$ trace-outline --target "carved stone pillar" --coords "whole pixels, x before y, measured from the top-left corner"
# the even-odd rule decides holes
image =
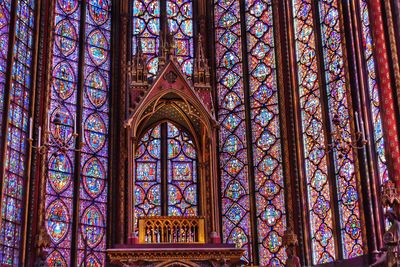
[[[123,243],[126,236],[125,233],[125,224],[126,226],[125,217],[125,181],[126,159],[127,155],[126,146],[127,148],[126,139],[126,132],[123,126],[124,121],[127,115],[126,90],[127,92],[127,61],[128,45],[127,41],[128,35],[128,30],[129,16],[127,12],[127,7],[123,6],[120,18],[120,32],[121,40],[119,48],[120,52],[120,70],[119,85],[120,91],[118,107],[119,118],[118,129],[119,127],[118,136],[119,159],[118,166],[118,174],[117,183],[118,187],[116,191],[116,196],[118,209],[117,210],[117,224],[114,226],[118,233],[117,237],[118,243]]]

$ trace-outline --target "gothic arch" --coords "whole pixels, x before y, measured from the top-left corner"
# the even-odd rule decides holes
[[[170,262],[165,262],[157,265],[154,267],[199,267],[201,266],[197,264],[189,261],[168,261]]]
[[[216,149],[217,145],[216,140],[216,121],[212,112],[200,95],[189,83],[181,72],[173,57],[169,62],[159,72],[154,82],[150,85],[145,83],[140,87],[131,86],[130,90],[131,100],[130,106],[131,114],[125,122],[125,127],[127,131],[128,149],[128,175],[130,200],[132,200],[134,190],[135,172],[135,164],[134,157],[137,144],[143,134],[149,128],[162,122],[170,122],[185,129],[192,138],[197,151],[198,163],[199,211],[199,215],[206,217],[208,222],[209,230],[214,231],[216,222],[215,207],[206,200],[212,197],[217,197],[217,191],[204,190],[217,182],[216,174],[217,172]],[[134,230],[132,226],[135,219],[133,214],[135,205],[133,201],[129,201],[130,216],[128,229],[132,233]]]

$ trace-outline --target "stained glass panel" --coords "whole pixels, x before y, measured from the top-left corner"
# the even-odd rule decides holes
[[[86,4],[85,33],[85,55],[83,107],[82,125],[84,129],[83,144],[81,159],[81,171],[79,213],[78,260],[78,265],[104,266],[106,261],[106,224],[107,220],[108,162],[109,105],[110,83],[110,67],[111,13],[111,0],[88,0]]]
[[[342,40],[341,28],[338,1],[326,0],[320,0],[319,3],[321,26],[321,34],[325,71],[326,87],[331,125],[332,131],[340,133],[339,142],[335,146],[333,150],[338,199],[338,208],[340,216],[341,240],[343,252],[343,258],[347,259],[363,255],[363,242],[361,234],[361,229],[359,199],[356,181],[355,158],[355,152],[351,146],[346,146],[346,144],[351,144],[352,140],[350,127],[349,88],[345,78],[345,67]],[[340,123],[334,123],[334,118],[339,118]]]
[[[193,42],[193,8],[191,0],[167,0],[167,17],[168,21],[169,31],[174,36],[175,44],[176,48],[175,53],[177,60],[181,67],[183,73],[190,79],[193,72],[193,57],[194,53]]]
[[[246,249],[246,257],[249,258],[251,254],[251,245],[250,206],[248,176],[247,141],[245,124],[243,74],[242,57],[240,8],[239,1],[232,1],[214,0],[214,22],[216,42],[216,53],[218,109],[218,120],[221,127],[219,132],[220,148],[221,183],[222,201],[221,205],[223,218],[222,228],[223,236],[223,241],[229,243],[236,243],[237,245]]]
[[[55,4],[54,25],[53,31],[54,37],[51,66],[52,66],[50,104],[48,121],[49,135],[48,167],[46,187],[45,220],[46,229],[51,239],[51,244],[47,260],[48,266],[69,266],[71,261],[71,247],[73,215],[73,207],[75,163],[75,151],[76,141],[74,137],[76,133],[77,115],[78,83],[79,48],[80,21],[80,1],[68,0],[56,0]]]
[[[11,0],[5,0],[0,3],[0,45],[3,49],[0,50],[0,128],[2,125],[3,119],[3,114],[5,106],[4,107],[4,102],[6,78],[8,52],[9,40],[9,33],[11,14]],[[4,134],[0,131],[0,137]]]
[[[198,216],[197,183],[197,157],[195,148],[193,142],[187,133],[181,131],[174,125],[170,123],[167,123],[167,130],[168,136],[167,141],[168,175],[168,216]]]
[[[136,217],[146,216],[161,215],[161,126],[158,125],[147,132],[141,139],[136,150],[136,170],[135,177],[136,177],[134,194],[135,212]]]
[[[379,91],[376,75],[375,60],[373,54],[373,44],[370,26],[370,19],[366,0],[360,0],[359,2],[360,6],[359,13],[361,20],[362,45],[364,52],[364,58],[368,77],[367,79],[368,93],[370,105],[370,116],[372,121],[374,136],[373,134],[374,139],[375,149],[377,156],[377,164],[380,181],[382,183],[389,180],[386,160],[385,151],[385,146],[383,136],[382,123],[380,107]]]
[[[160,37],[160,4],[159,0],[133,0],[133,26],[132,53],[134,56],[137,52],[137,47],[139,39],[141,44],[142,51],[146,59],[148,72],[150,77],[152,77],[157,73],[158,69],[158,61]]]
[[[293,0],[294,26],[294,30],[296,50],[298,89],[302,124],[302,133],[305,167],[305,173],[307,181],[307,188],[309,223],[311,236],[313,264],[320,264],[334,261],[336,252],[332,214],[332,204],[330,201],[331,192],[328,181],[328,166],[326,152],[323,145],[326,144],[321,102],[322,100],[320,89],[321,85],[318,75],[318,68],[315,31],[313,25],[314,16],[312,10],[312,0]]]
[[[35,5],[34,1],[21,0],[16,3],[15,41],[13,49],[12,82],[10,90],[10,103],[7,121],[7,131],[5,163],[5,169],[1,202],[2,207],[1,216],[0,249],[0,263],[15,266],[20,265],[20,246],[22,233],[24,188],[25,184],[27,152],[27,146],[29,119],[29,112],[32,90],[32,86],[31,82],[32,76],[31,72],[34,36],[34,32],[35,18],[34,13]],[[0,44],[7,46],[8,40],[6,35],[8,34],[10,13],[10,1],[3,1],[0,4]],[[5,78],[4,74],[7,60],[7,49],[3,49],[0,53],[0,109],[3,109],[3,102]]]
[[[283,266],[286,260],[286,256],[282,241],[283,234],[286,229],[286,214],[284,196],[284,181],[282,165],[282,159],[278,99],[278,91],[276,73],[276,61],[274,40],[272,0],[261,1],[249,0],[246,3],[246,19],[247,41],[250,93],[250,109],[252,136],[252,143],[255,183],[257,227],[257,231],[259,251],[259,264],[263,266]]]

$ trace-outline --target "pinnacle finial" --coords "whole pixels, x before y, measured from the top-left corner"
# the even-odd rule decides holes
[[[205,53],[204,47],[203,38],[202,34],[199,33],[197,37],[197,48],[194,67],[194,82],[195,86],[205,88],[209,88],[210,86],[210,71]]]

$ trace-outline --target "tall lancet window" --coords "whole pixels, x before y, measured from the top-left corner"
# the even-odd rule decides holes
[[[286,225],[286,209],[285,205],[281,135],[279,100],[275,43],[274,17],[272,1],[226,1],[214,0],[214,6],[216,41],[216,64],[217,78],[218,120],[221,126],[219,135],[220,143],[220,157],[223,228],[223,242],[234,243],[246,248],[246,257],[251,263],[266,266],[284,265],[286,258],[282,240]],[[244,14],[244,22],[241,17],[241,10]]]
[[[142,46],[142,51],[146,58],[148,73],[151,78],[157,73],[158,69],[158,61],[160,41],[160,4],[158,0],[155,1],[151,0],[133,0],[133,33],[132,52],[134,56],[137,52],[137,47],[140,42]]]
[[[353,145],[355,133],[355,128],[352,121],[359,122],[359,118],[352,118],[352,103],[350,87],[345,74],[347,68],[345,53],[343,23],[339,1],[330,1],[292,0],[297,67],[297,89],[300,106],[302,137],[302,155],[305,167],[304,173],[307,195],[307,203],[308,211],[304,214],[308,222],[308,231],[310,238],[313,264],[318,264],[330,262],[340,259],[350,259],[364,254],[363,248],[364,244],[362,233],[362,220],[357,181],[359,177],[356,150]]]
[[[150,129],[141,137],[140,141],[137,145],[137,149],[135,157],[135,189],[134,193],[135,213],[136,218],[148,216],[198,216],[198,200],[197,155],[194,143],[190,135],[185,131],[171,123],[166,123],[162,123]]]
[[[181,68],[183,73],[190,79],[193,73],[194,42],[193,41],[193,5],[191,0],[134,0],[132,4],[133,8],[133,17],[132,21],[133,27],[132,52],[134,56],[137,52],[137,44],[141,43],[142,52],[146,58],[148,73],[149,77],[154,77],[158,70],[158,59],[164,49],[161,45],[160,38],[160,34],[172,34],[175,45],[175,54],[177,61]],[[167,10],[165,14],[159,10]]]
[[[8,0],[0,2],[0,122],[1,132],[0,151],[4,151],[4,145],[6,154],[1,153],[0,160],[4,161],[4,169],[0,170],[1,209],[0,226],[0,264],[10,266],[21,266],[21,246],[22,238],[26,232],[24,228],[24,213],[26,200],[25,196],[27,185],[28,167],[27,169],[28,155],[29,121],[31,104],[33,92],[33,81],[32,68],[34,60],[33,56],[36,1],[21,0],[15,1]],[[15,21],[10,20],[15,15]]]
[[[100,266],[105,264],[107,209],[109,146],[109,116],[110,76],[111,0],[84,0],[54,1],[54,18],[53,33],[54,37],[51,66],[51,90],[48,120],[49,142],[45,213],[45,226],[51,238],[51,245],[47,262],[51,266],[91,265]]]
[[[169,31],[174,36],[176,49],[175,52],[178,62],[181,67],[182,71],[186,76],[190,78],[193,73],[193,59],[194,55],[193,38],[193,5],[191,0],[167,0],[167,19],[168,23]]]
[[[358,10],[361,27],[362,45],[362,49],[364,52],[364,68],[367,74],[367,82],[369,106],[369,112],[368,117],[370,118],[373,131],[373,140],[374,148],[377,160],[376,163],[376,168],[378,172],[378,176],[381,183],[385,182],[389,180],[385,153],[385,146],[383,136],[382,124],[378,84],[376,78],[376,61],[373,54],[373,44],[370,26],[370,20],[367,2],[366,0],[358,0],[359,7]]]

